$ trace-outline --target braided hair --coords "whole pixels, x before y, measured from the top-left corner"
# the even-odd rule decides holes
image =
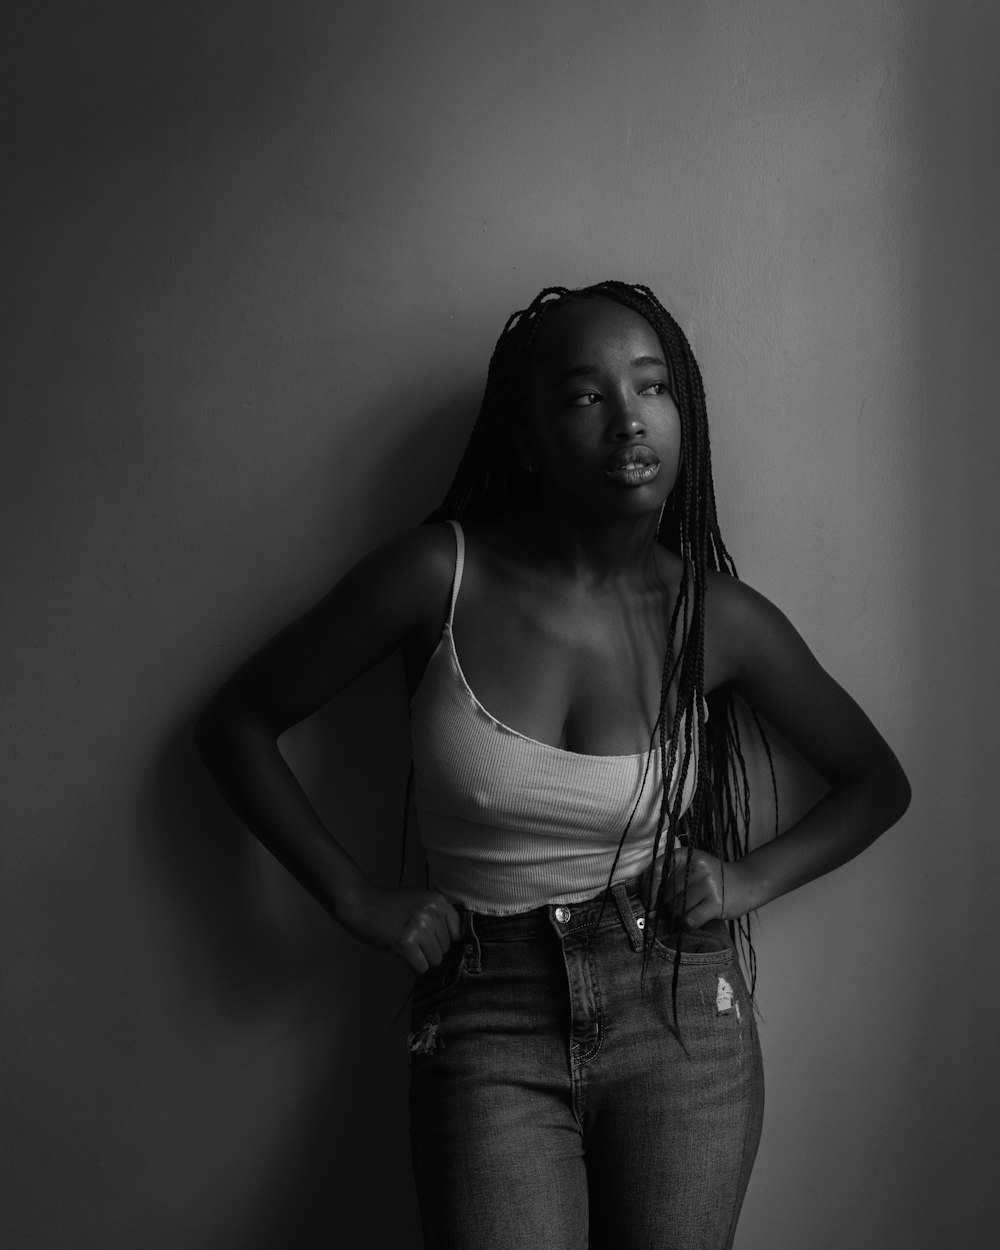
[[[641,315],[658,335],[670,373],[674,400],[681,422],[681,459],[677,481],[665,505],[656,537],[681,559],[682,572],[668,631],[662,674],[658,717],[650,738],[649,762],[658,751],[663,779],[697,772],[694,794],[689,810],[682,815],[685,786],[663,786],[652,859],[655,863],[666,838],[680,835],[688,850],[683,887],[686,893],[691,849],[703,849],[723,861],[739,859],[749,851],[750,784],[734,696],[725,686],[704,697],[706,581],[710,570],[736,577],[736,568],[722,538],[717,520],[704,389],[699,367],[681,327],[646,286],[607,280],[575,291],[561,286],[544,288],[529,306],[508,318],[491,358],[479,415],[446,497],[426,521],[473,520],[528,507],[533,495],[530,480],[518,457],[513,432],[528,410],[530,369],[538,331],[553,311],[570,302],[598,299],[613,301]],[[649,959],[663,907],[653,908],[654,873],[648,873],[647,911],[657,918],[644,929],[645,961]],[[729,928],[744,950],[753,990],[756,963],[747,923],[742,920]],[[750,711],[769,763],[777,820],[777,799],[773,759],[758,718]],[[609,885],[638,806],[638,798],[621,837],[608,880]],[[678,956],[673,969],[675,1009],[682,932],[676,940]],[[675,713],[668,725],[668,692],[676,686]]]

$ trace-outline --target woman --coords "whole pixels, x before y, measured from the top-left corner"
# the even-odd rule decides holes
[[[430,521],[361,561],[320,604],[247,663],[210,703],[198,727],[201,750],[246,823],[344,927],[369,945],[396,953],[419,975],[413,1003],[411,1117],[415,1165],[427,1246],[466,1250],[530,1247],[730,1247],[759,1136],[762,1094],[757,1030],[731,937],[752,910],[855,856],[905,811],[910,791],[896,758],[861,710],[822,668],[779,610],[738,581],[717,527],[702,383],[684,334],[646,288],[610,282],[574,292],[552,287],[508,322],[492,359],[481,415],[447,500]],[[390,889],[369,882],[321,823],[276,749],[276,738],[395,648],[402,647],[411,699],[415,795],[430,889]],[[829,782],[828,793],[782,837],[749,849],[747,788],[733,692],[777,728]]]

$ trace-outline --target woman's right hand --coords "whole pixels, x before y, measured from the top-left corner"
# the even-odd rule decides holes
[[[354,902],[349,913],[340,917],[344,927],[356,937],[375,949],[391,952],[401,958],[417,974],[440,963],[451,944],[460,938],[462,930],[460,917],[456,908],[439,892],[427,889],[392,889],[369,884],[362,896]]]

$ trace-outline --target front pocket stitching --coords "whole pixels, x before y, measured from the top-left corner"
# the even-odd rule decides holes
[[[688,952],[681,950],[679,960],[680,966],[702,967],[717,964],[721,966],[727,966],[733,963],[736,954],[731,947],[724,950],[713,952]],[[653,949],[672,962],[676,961],[678,957],[677,948],[667,946],[655,938],[652,944]]]

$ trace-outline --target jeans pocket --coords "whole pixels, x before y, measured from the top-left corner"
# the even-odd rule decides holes
[[[458,992],[467,975],[467,962],[465,950],[461,940],[451,943],[439,965],[417,975],[412,996],[412,1008],[414,1013],[426,1011],[446,1001]]]
[[[674,932],[657,935],[653,941],[653,949],[667,959],[679,962],[681,967],[729,967],[735,962],[735,951],[724,921],[711,921],[698,929],[686,930],[681,934]]]

